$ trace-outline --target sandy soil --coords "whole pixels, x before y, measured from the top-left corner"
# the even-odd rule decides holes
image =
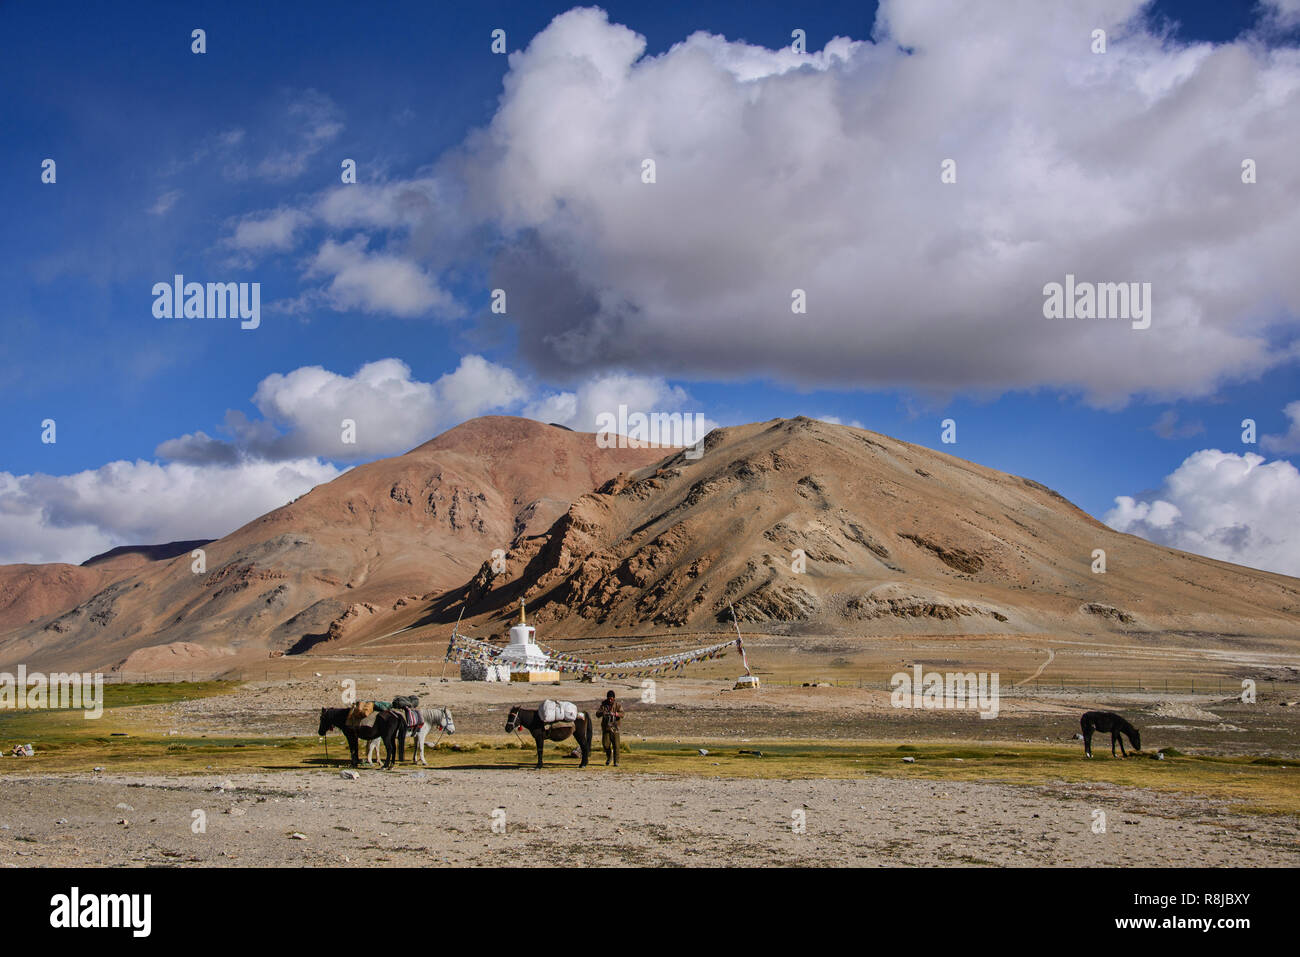
[[[0,815],[0,863],[7,865],[143,866],[156,864],[293,866],[374,864],[553,865],[752,865],[1269,866],[1300,866],[1300,842],[1291,822],[1234,813],[1219,802],[1096,785],[1064,790],[970,783],[887,780],[761,780],[669,777],[600,768],[585,769],[446,769],[395,775],[372,772],[352,781],[326,770],[221,777],[148,777],[84,774],[4,778],[5,800]],[[1106,812],[1106,832],[1093,833],[1096,809]],[[196,810],[206,815],[206,833],[193,833]],[[801,812],[807,831],[795,833],[796,814]]]

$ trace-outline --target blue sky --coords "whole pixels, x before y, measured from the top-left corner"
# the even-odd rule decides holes
[[[653,409],[700,411],[722,425],[792,415],[830,416],[1044,482],[1100,518],[1129,495],[1123,527],[1169,544],[1300,574],[1300,560],[1276,514],[1300,506],[1297,351],[1293,212],[1299,206],[1293,148],[1298,112],[1295,4],[1098,2],[1045,24],[1030,3],[1016,22],[852,4],[605,3],[606,18],[551,20],[570,8],[540,4],[312,3],[297,13],[273,4],[0,5],[3,225],[0,229],[0,395],[8,412],[0,426],[0,561],[79,560],[107,543],[217,535],[354,462],[402,451],[470,414],[495,411],[581,421],[624,396]],[[1148,277],[1177,313],[1144,333],[1087,327],[1056,344],[1036,305],[1039,286],[1070,271],[1118,281]],[[190,280],[260,282],[262,324],[155,318],[151,286],[179,272]],[[1042,198],[1060,193],[1105,221],[1092,235],[1044,213]],[[753,296],[768,279],[780,290],[807,285],[812,306],[805,321]],[[327,440],[340,408],[362,408],[367,439],[352,451]],[[647,127],[663,180],[636,194],[640,145],[616,153]],[[962,164],[956,204],[939,187],[938,161],[952,154]],[[776,55],[803,28],[809,57],[792,68]],[[1278,97],[1244,116],[1231,85]],[[1243,155],[1260,157],[1261,182],[1243,188],[1236,171]],[[488,290],[503,283],[513,298],[506,317],[488,313]],[[1089,27],[1107,25],[1111,52],[1089,53]],[[1241,444],[1241,419],[1254,418],[1266,446]],[[760,170],[744,160],[775,141],[781,154]],[[1064,132],[1082,116],[1097,124],[1092,142]],[[160,502],[156,515],[122,504],[129,493]],[[564,309],[569,298],[601,301],[578,319]],[[958,443],[939,445],[940,421],[956,419]],[[511,58],[490,53],[495,28],[505,29]],[[340,184],[341,159],[357,161],[358,185]],[[351,381],[365,364],[396,359],[366,382]],[[628,186],[603,181],[608,164],[628,169]],[[57,161],[57,183],[40,182],[44,158]],[[191,53],[193,28],[206,30],[207,53]],[[42,420],[57,421],[57,443],[41,442]],[[603,120],[583,97],[612,97]],[[1233,216],[1242,188],[1258,207]],[[1020,30],[1012,58],[993,54]],[[696,30],[714,39],[678,48]],[[1157,519],[1159,501],[1182,517]]]

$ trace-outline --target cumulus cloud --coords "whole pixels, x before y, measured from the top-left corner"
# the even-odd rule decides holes
[[[368,240],[362,235],[343,243],[327,240],[321,247],[307,272],[308,277],[325,275],[331,278],[325,291],[335,308],[389,313],[402,317],[414,317],[436,312],[447,314],[455,311],[455,302],[427,272],[408,258],[388,253],[367,251]]]
[[[635,413],[682,416],[682,435],[669,437],[660,432],[659,441],[664,444],[692,445],[719,424],[703,414],[681,387],[673,386],[661,378],[640,376],[626,373],[610,373],[591,378],[573,391],[548,392],[531,401],[522,411],[525,416],[541,421],[563,425],[574,430],[588,432],[620,431],[620,425]],[[625,416],[620,417],[620,406],[625,408]],[[625,431],[635,431],[635,424]]]
[[[302,367],[285,374],[275,373],[261,380],[251,400],[262,417],[255,420],[238,411],[228,412],[221,431],[231,436],[227,441],[199,431],[162,443],[155,452],[163,459],[194,464],[227,464],[248,459],[282,460],[313,456],[352,461],[405,452],[464,419],[517,407],[528,396],[528,388],[512,370],[475,355],[464,356],[456,369],[429,383],[414,378],[407,363],[391,358],[365,364],[351,377],[316,366]],[[355,422],[355,442],[344,442],[344,420]]]
[[[1286,433],[1265,435],[1260,438],[1260,443],[1263,448],[1269,451],[1280,454],[1291,454],[1300,452],[1300,399],[1285,406],[1284,412],[1290,422]]]
[[[1282,460],[1267,462],[1258,453],[1235,454],[1207,448],[1191,455],[1165,479],[1159,490],[1139,496],[1118,496],[1104,521],[1116,530],[1135,534],[1154,542],[1230,562],[1300,577],[1300,473],[1293,464]]]
[[[342,473],[337,467],[313,458],[279,462],[242,462],[234,465],[212,467],[193,464],[115,461],[93,470],[62,476],[0,472],[0,562],[81,562],[95,554],[123,544],[155,544],[186,539],[219,537]]]
[[[775,51],[696,32],[659,56],[645,56],[645,39],[593,9],[567,11],[511,58],[498,111],[438,172],[464,185],[465,214],[493,224],[509,238],[493,268],[492,285],[507,289],[523,352],[538,367],[572,371],[611,367],[681,377],[772,376],[792,384],[998,391],[1047,385],[1082,391],[1094,404],[1118,405],[1132,395],[1197,396],[1297,357],[1295,326],[1300,307],[1300,167],[1300,51],[1246,37],[1228,44],[1182,44],[1146,27],[1141,0],[1100,0],[1064,5],[1025,1],[977,5],[884,0],[870,41],[831,40],[820,52]],[[1154,312],[1149,330],[1132,330],[1127,322],[1044,319],[1043,286],[1070,273],[1082,281],[1151,282]],[[791,314],[793,289],[807,291],[807,315]],[[957,183],[940,183],[940,163],[956,160]],[[1107,30],[1108,52],[1092,54],[1091,33]],[[1257,163],[1258,183],[1241,183],[1244,158]],[[640,181],[646,158],[656,162],[657,183]]]

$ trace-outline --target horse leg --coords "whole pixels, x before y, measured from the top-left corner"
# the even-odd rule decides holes
[[[1083,730],[1083,734],[1085,747],[1085,757],[1092,758],[1091,744],[1093,729],[1089,727],[1085,727]]]
[[[537,758],[536,768],[540,770],[543,766],[543,753],[545,738],[545,734],[534,730],[533,734],[536,742]]]
[[[358,737],[356,733],[345,731],[344,733],[349,745],[351,763],[351,767],[355,769],[359,766],[360,760],[358,750]]]
[[[1116,757],[1115,752],[1116,743],[1119,737],[1118,733],[1114,731],[1111,732],[1112,744],[1112,758]]]
[[[592,723],[589,715],[585,715],[583,723],[582,737],[579,741],[580,749],[582,753],[581,761],[579,767],[584,767],[588,764],[591,752],[592,732]]]
[[[1127,759],[1127,753],[1124,746],[1124,738],[1122,733],[1116,733],[1116,737],[1119,743],[1122,757]]]

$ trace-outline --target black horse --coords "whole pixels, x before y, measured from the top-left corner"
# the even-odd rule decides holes
[[[1092,758],[1091,741],[1094,731],[1109,732],[1111,736],[1112,750],[1112,757],[1115,757],[1115,747],[1118,742],[1123,757],[1127,757],[1122,736],[1126,736],[1136,752],[1141,750],[1139,731],[1123,717],[1115,713],[1091,711],[1084,714],[1081,719],[1081,728],[1085,746],[1086,757]]]
[[[392,710],[376,712],[372,726],[349,726],[347,720],[351,708],[321,708],[318,735],[324,737],[331,728],[336,728],[344,734],[350,749],[351,765],[354,769],[359,764],[358,739],[381,739],[385,749],[384,769],[392,769],[395,757],[401,761],[404,757],[404,744],[406,733],[406,719]]]
[[[580,712],[574,724],[558,723],[547,725],[542,722],[537,709],[514,706],[510,710],[505,727],[506,733],[513,733],[518,727],[530,731],[535,739],[537,751],[537,768],[543,768],[543,749],[545,740],[562,741],[572,736],[578,744],[581,754],[580,768],[587,766],[591,750],[592,734],[592,719],[588,712]]]

